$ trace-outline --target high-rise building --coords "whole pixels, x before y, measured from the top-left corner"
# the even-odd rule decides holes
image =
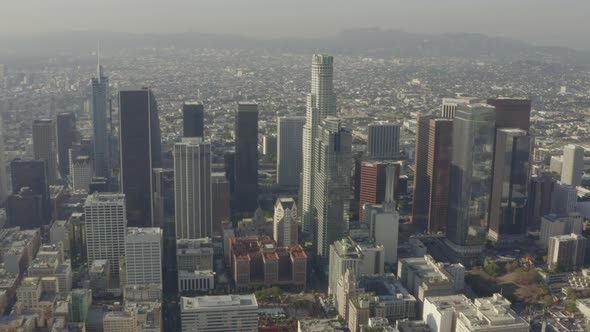
[[[109,178],[110,176],[109,164],[110,156],[110,140],[108,128],[108,119],[110,104],[109,79],[104,75],[102,66],[100,64],[100,58],[98,53],[97,56],[98,60],[96,77],[92,78],[91,82],[92,88],[91,106],[92,111],[93,131],[93,156],[95,176]]]
[[[315,141],[314,150],[318,154],[313,163],[314,178],[314,187],[312,211],[316,222],[315,242],[316,254],[327,263],[330,245],[342,237],[348,229],[349,216],[348,216],[350,196],[350,180],[352,164],[352,135],[350,130],[342,126],[339,119],[331,116],[323,120],[318,129],[318,134]]]
[[[37,160],[45,160],[47,164],[47,179],[49,184],[57,184],[58,178],[57,144],[56,137],[56,131],[55,122],[51,119],[39,119],[33,121],[33,144],[34,158]]]
[[[563,271],[567,271],[579,268],[583,266],[586,251],[587,239],[581,235],[572,233],[568,235],[563,235],[551,237],[549,239],[547,255],[547,262],[550,269],[558,269]]]
[[[459,105],[466,105],[474,103],[478,101],[478,97],[474,97],[462,96],[460,95],[453,98],[442,98],[441,117],[446,118],[453,119],[455,116],[456,110]]]
[[[258,191],[257,187],[258,183],[258,104],[251,102],[238,102],[237,111],[235,118],[235,178],[234,199],[235,207],[238,211],[243,212],[253,213],[258,206]]]
[[[40,196],[42,208],[41,214],[42,218],[41,224],[49,224],[51,216],[51,209],[49,189],[49,185],[47,179],[47,170],[46,161],[42,160],[31,160],[15,159],[10,163],[11,174],[12,194],[19,194],[22,188],[27,187],[35,194]]]
[[[258,332],[258,303],[253,293],[248,295],[232,295],[212,296],[188,297],[181,297],[180,304],[180,314],[182,331],[193,331],[212,332],[225,331]]]
[[[584,170],[584,148],[577,145],[569,144],[564,147],[563,160],[562,170],[561,175],[561,182],[565,184],[576,186],[580,186],[582,177]]]
[[[198,102],[185,102],[182,107],[183,119],[183,137],[204,137],[204,108],[202,103]]]
[[[267,156],[276,156],[277,150],[277,137],[274,135],[263,135],[262,138],[262,155]]]
[[[419,115],[418,120],[416,138],[416,160],[412,218],[412,223],[417,224],[429,233],[446,232],[448,220],[448,192],[450,173],[450,164],[452,152],[452,139],[453,121],[450,119]]]
[[[499,128],[496,132],[491,198],[490,202],[489,229],[488,237],[493,241],[501,242],[511,236],[525,234],[528,208],[530,169],[530,163],[532,148],[532,138],[528,135],[526,130],[521,129]]]
[[[212,199],[212,230],[213,234],[221,234],[222,230],[222,221],[230,221],[230,186],[228,181],[223,173],[215,173],[211,175]]]
[[[551,212],[559,215],[566,214],[577,211],[577,198],[578,200],[577,190],[576,186],[559,183],[554,187],[551,197]]]
[[[311,92],[307,96],[307,101],[306,120],[303,129],[303,156],[302,175],[300,191],[301,201],[300,203],[301,211],[302,228],[304,232],[310,233],[314,232],[313,199],[315,189],[314,178],[317,152],[315,150],[315,144],[321,122],[326,116],[336,116],[336,98],[333,87],[333,56],[315,54],[312,58],[311,81]]]
[[[129,227],[127,231],[125,239],[125,251],[126,283],[128,285],[155,284],[162,285],[162,230],[159,228],[143,228]]]
[[[382,122],[370,124],[368,127],[367,154],[369,159],[382,160],[391,160],[399,157],[400,147],[400,125],[392,123]]]
[[[153,168],[154,198],[154,212],[155,218],[154,227],[163,227],[166,219],[174,217],[175,210],[174,201],[174,169]]]
[[[87,248],[88,266],[92,265],[94,261],[101,260],[107,260],[110,268],[106,272],[112,276],[118,278],[120,265],[119,266],[120,258],[125,256],[125,241],[127,220],[126,219],[125,195],[120,193],[101,193],[97,192],[89,195],[84,205],[86,232],[86,244]]]
[[[551,172],[544,172],[540,174],[532,176],[529,189],[529,194],[528,205],[529,209],[528,216],[528,226],[538,227],[541,222],[541,218],[551,212],[551,207],[552,195],[560,176]]]
[[[19,227],[22,229],[34,229],[49,223],[43,215],[44,212],[42,196],[34,192],[28,187],[22,187],[19,192],[9,195],[6,201],[6,207],[7,225],[10,227]]]
[[[496,128],[516,128],[524,130],[528,133],[530,129],[530,123],[531,101],[530,99],[523,97],[499,97],[497,98],[491,98],[487,100],[487,104],[494,106],[496,109]]]
[[[582,234],[584,221],[584,217],[578,213],[572,212],[572,213],[560,215],[553,214],[549,214],[542,217],[539,240],[536,244],[541,248],[547,248],[550,237],[571,234]]]
[[[153,183],[152,170],[161,166],[161,151],[160,130],[156,98],[148,87],[134,90],[119,90],[120,159],[121,175],[121,190],[125,194],[127,215],[129,226],[140,227],[149,227],[154,225],[153,200]]]
[[[491,190],[491,180],[494,144],[495,138],[495,107],[484,104],[473,104],[457,107],[453,125],[452,154],[449,197],[449,217],[446,237],[450,240],[451,248],[455,253],[469,260],[468,255],[475,259],[481,259],[481,246],[485,243]]]
[[[384,202],[386,189],[386,170],[390,165],[394,171],[394,179],[393,180],[395,197],[397,197],[399,193],[399,182],[401,167],[400,163],[387,162],[381,161],[362,161],[361,164],[360,187],[359,196],[359,220],[363,222],[363,206],[366,204],[380,204]]]
[[[300,174],[302,169],[303,157],[303,127],[305,123],[305,117],[299,116],[294,116],[290,117],[279,117],[277,121],[277,183],[281,186],[298,186],[300,182]]]
[[[298,243],[298,224],[297,207],[293,198],[279,198],[276,202],[274,211],[273,224],[273,237],[279,247],[288,247]]]
[[[8,188],[9,182],[8,184],[7,167],[6,158],[4,146],[4,137],[3,132],[4,134],[3,121],[0,115],[0,203],[4,202],[8,194]]]
[[[73,144],[77,139],[76,122],[76,118],[74,112],[66,112],[57,114],[57,140],[59,167],[60,174],[62,179],[66,179],[67,175],[69,175],[69,149],[72,148]]]
[[[195,136],[194,138],[183,138],[182,142],[175,144],[174,149],[174,168],[176,237],[179,239],[192,239],[212,236],[212,217],[211,156],[211,144]]]
[[[88,193],[90,184],[93,178],[93,164],[88,156],[77,156],[71,163],[70,175],[72,180],[72,184],[71,186],[73,191],[79,191]]]

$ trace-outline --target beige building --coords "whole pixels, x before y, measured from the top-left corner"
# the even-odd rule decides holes
[[[103,332],[139,332],[135,312],[133,311],[118,311],[116,312],[110,312],[106,313],[103,319]]]
[[[285,246],[285,247],[298,244],[298,221],[297,207],[293,198],[279,198],[276,202],[274,210],[273,227],[273,237],[278,246]]]

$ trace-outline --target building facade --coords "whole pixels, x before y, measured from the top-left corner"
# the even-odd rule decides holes
[[[293,198],[280,198],[276,200],[273,219],[273,237],[279,247],[286,247],[298,244],[298,220],[297,207]]]
[[[58,164],[58,157],[56,129],[55,122],[51,119],[39,119],[33,121],[33,152],[35,160],[45,160],[47,164],[47,180],[50,185],[56,184],[59,178],[58,171],[59,171]]]
[[[239,102],[237,106],[237,112],[235,118],[235,179],[234,198],[235,208],[241,212],[253,213],[258,206],[258,104],[251,102]]]
[[[204,108],[202,103],[198,102],[185,102],[182,107],[183,121],[183,137],[199,137],[204,138]]]
[[[577,145],[569,144],[564,147],[562,170],[561,171],[561,182],[564,184],[576,186],[580,186],[582,177],[584,170],[584,148]]]
[[[252,293],[248,295],[235,295],[188,297],[181,297],[180,304],[180,314],[182,331],[220,332],[225,331],[258,332],[258,305],[256,298]]]
[[[108,118],[110,111],[110,103],[109,80],[104,74],[102,67],[98,61],[96,77],[91,79],[92,91],[91,103],[92,107],[93,141],[93,156],[95,176],[109,178],[110,176],[110,137],[108,125]]]
[[[400,125],[398,124],[383,122],[373,123],[368,125],[367,140],[367,155],[369,159],[380,160],[393,160],[399,157],[400,149]]]
[[[125,239],[125,250],[126,284],[131,285],[154,284],[162,285],[162,230],[159,228],[145,228],[129,227],[127,231]]]
[[[281,186],[298,186],[300,182],[300,175],[302,170],[303,158],[303,127],[305,123],[305,117],[299,116],[293,116],[289,117],[278,117],[277,122],[277,183]]]

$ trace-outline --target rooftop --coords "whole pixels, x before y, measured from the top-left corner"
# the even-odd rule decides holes
[[[211,296],[189,297],[181,297],[181,311],[192,310],[216,310],[216,307],[220,309],[230,307],[258,307],[258,303],[254,294],[250,294],[246,295],[231,295]]]

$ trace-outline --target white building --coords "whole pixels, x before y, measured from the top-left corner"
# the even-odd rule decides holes
[[[550,164],[549,171],[552,172],[559,174],[561,176],[563,165],[563,156],[551,156],[550,160]]]
[[[379,160],[390,160],[398,158],[400,150],[400,125],[398,124],[383,122],[370,124],[368,127],[367,150],[368,158]]]
[[[186,238],[191,239],[205,237],[210,237],[212,234],[212,211],[211,162],[211,145],[207,142],[203,142],[201,138],[197,137],[183,138],[181,142],[174,145],[174,174],[175,200],[176,238],[181,239]]]
[[[136,315],[134,311],[113,311],[105,314],[103,321],[103,332],[139,332],[138,327]]]
[[[279,117],[277,121],[277,183],[281,186],[298,186],[300,182],[300,174],[302,170],[303,150],[303,127],[305,123],[305,117],[301,116],[292,116],[288,117]]]
[[[194,271],[178,270],[178,288],[179,292],[190,291],[207,291],[215,288],[214,282],[214,278],[215,274],[212,270],[196,270]]]
[[[97,192],[88,196],[84,206],[86,229],[86,240],[88,263],[89,267],[96,260],[107,260],[110,268],[109,275],[118,278],[119,274],[119,261],[121,257],[125,255],[126,218],[125,195],[120,193],[101,193]]]
[[[34,158],[38,160],[46,160],[47,164],[47,180],[49,184],[57,184],[58,176],[57,144],[57,137],[55,124],[52,119],[39,119],[33,121],[33,131],[32,135],[33,141],[33,148]]]
[[[569,144],[564,147],[563,160],[562,170],[561,175],[561,182],[565,184],[576,186],[580,186],[583,173],[584,169],[584,148],[577,145]]]
[[[541,218],[541,231],[539,240],[537,244],[542,248],[547,248],[550,237],[569,234],[582,234],[584,218],[581,214],[573,212],[566,215],[560,215],[552,214],[546,215]]]
[[[159,228],[145,228],[129,227],[125,239],[125,250],[126,284],[162,284],[162,230]]]
[[[233,331],[248,332],[258,332],[258,304],[254,295],[250,294],[248,295],[228,295],[218,296],[186,297],[181,297],[180,305],[181,309],[181,323],[182,331],[217,332]]]
[[[293,245],[298,244],[298,222],[297,207],[293,198],[279,198],[276,202],[274,211],[273,224],[273,237],[279,247],[287,247]]]
[[[94,172],[93,167],[93,163],[88,156],[79,156],[70,162],[70,172],[72,180],[72,187],[73,191],[88,192],[89,190],[89,186],[92,180]]]
[[[315,151],[315,143],[321,121],[328,116],[335,116],[337,112],[336,107],[336,98],[333,87],[333,56],[314,54],[312,58],[311,83],[311,90],[307,97],[307,101],[306,120],[303,129],[303,163],[302,168],[301,191],[302,203],[300,201],[302,226],[304,232],[312,233],[313,229],[312,199],[313,199],[315,187],[314,182],[314,173],[315,159],[317,155]]]

